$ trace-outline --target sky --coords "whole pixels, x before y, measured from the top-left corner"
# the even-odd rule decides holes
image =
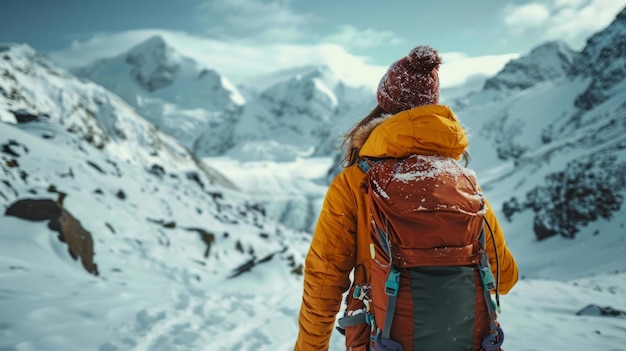
[[[70,0],[45,1],[41,0],[3,0],[0,15],[0,42],[27,43],[68,67],[85,65],[97,58],[116,55],[154,34],[164,35],[201,57],[227,75],[235,76],[235,80],[254,74],[313,64],[317,61],[330,61],[350,79],[376,81],[390,64],[405,55],[416,45],[425,44],[433,46],[443,55],[445,65],[441,72],[442,88],[463,84],[474,75],[494,75],[510,60],[529,52],[533,48],[549,40],[563,40],[576,50],[581,50],[589,36],[606,27],[626,4],[626,0],[581,0],[505,1],[497,0],[463,1],[453,0],[429,1],[396,0],[392,3],[372,0],[313,1],[303,0],[128,0],[92,1]]]

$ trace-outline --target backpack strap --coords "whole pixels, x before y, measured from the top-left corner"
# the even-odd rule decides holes
[[[387,306],[382,336],[383,339],[390,339],[390,334],[394,316],[395,314],[397,296],[399,291],[400,274],[401,274],[400,270],[396,267],[392,267],[385,283],[385,292],[388,296]]]
[[[380,161],[382,161],[386,158],[366,157],[359,157],[356,162],[357,166],[365,173],[367,173],[374,164]]]
[[[488,292],[496,288],[496,284],[494,276],[491,271],[486,251],[486,245],[484,225],[479,238],[483,250],[478,263],[481,280],[483,284],[484,290]]]
[[[495,236],[493,231],[490,225],[483,216],[483,221],[487,226],[488,230],[490,231],[492,243],[493,244],[496,263],[496,273],[497,275],[495,279],[495,292],[496,304],[497,312],[500,313],[499,287],[500,277],[500,266],[499,257],[497,249],[497,244],[495,240]],[[483,230],[481,234],[482,235],[482,239],[481,243],[484,249],[486,249],[485,243],[484,226],[483,224]],[[487,264],[488,266],[488,259]]]
[[[357,161],[358,168],[365,173],[367,173],[371,167],[371,166],[366,159],[362,158],[359,158]]]
[[[496,313],[495,309],[497,308],[499,313],[499,296],[498,292],[499,278],[495,280],[493,274],[491,271],[486,251],[486,245],[484,225],[479,238],[483,251],[478,263],[478,267],[483,288],[483,293],[490,321],[490,328],[491,332],[483,337],[482,344],[484,350],[489,351],[495,351],[500,350],[504,337],[504,333],[496,321]],[[499,266],[497,249],[493,232],[487,221],[483,218],[490,231],[493,242],[497,265],[498,274],[499,276]],[[490,295],[490,291],[495,289],[497,305],[493,302]]]
[[[397,295],[398,296],[401,273],[400,269],[393,264],[388,240],[388,222],[386,221],[386,227],[384,232],[380,227],[376,226],[379,241],[382,247],[389,259],[390,269],[385,284],[385,294],[388,295],[384,325],[381,337],[384,339],[390,339],[390,334],[396,307]]]

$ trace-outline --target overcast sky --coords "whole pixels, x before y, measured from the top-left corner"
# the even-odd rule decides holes
[[[73,0],[0,0],[0,41],[26,43],[68,66],[84,64],[96,57],[118,54],[151,35],[161,34],[192,51],[201,52],[216,69],[233,74],[248,72],[294,67],[311,63],[315,60],[332,60],[340,67],[363,67],[362,75],[376,76],[384,68],[419,44],[429,44],[444,54],[444,63],[450,63],[447,73],[442,67],[442,86],[460,84],[473,73],[493,74],[509,60],[548,40],[562,39],[576,50],[580,50],[589,36],[606,27],[626,4],[626,0],[550,0],[536,1],[514,0],[443,0],[433,1],[399,0],[388,1],[362,0],[110,0],[103,1]]]

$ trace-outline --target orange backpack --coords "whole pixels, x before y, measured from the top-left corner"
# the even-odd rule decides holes
[[[338,325],[342,328],[364,322],[371,326],[371,347],[377,351],[426,350],[478,350],[499,351],[504,335],[496,319],[495,307],[490,295],[490,290],[495,290],[498,302],[497,283],[490,269],[486,251],[483,226],[486,207],[474,173],[450,157],[412,155],[402,159],[362,159],[358,166],[366,173],[361,188],[367,195],[371,212],[371,278],[369,284],[352,287],[353,299],[365,302],[362,312],[341,318]]]

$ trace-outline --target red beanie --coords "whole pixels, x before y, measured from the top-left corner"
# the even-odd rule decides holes
[[[409,54],[392,64],[380,81],[377,92],[377,98],[379,106],[386,112],[394,114],[419,106],[426,105],[437,104],[439,99],[439,87],[438,68],[442,61],[436,50],[428,46],[422,45],[411,50]]]

